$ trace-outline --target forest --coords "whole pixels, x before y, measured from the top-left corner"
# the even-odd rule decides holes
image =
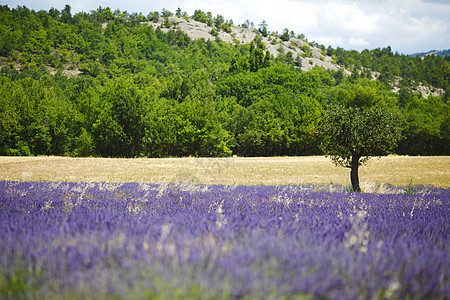
[[[287,53],[275,57],[270,54],[258,36],[250,43],[229,43],[219,40],[192,39],[180,30],[165,30],[149,26],[147,22],[161,18],[165,29],[172,27],[168,17],[174,14],[165,9],[161,12],[151,12],[147,16],[99,7],[96,11],[72,14],[69,4],[63,10],[35,11],[22,6],[11,8],[5,5],[0,8],[0,155],[43,155],[121,157],[192,157],[324,155],[323,140],[319,129],[327,110],[351,103],[358,103],[364,106],[377,102],[395,113],[401,121],[401,138],[393,152],[404,155],[450,155],[450,129],[449,108],[450,56],[427,55],[423,58],[395,53],[388,47],[358,52],[309,43],[331,57],[340,68],[336,71],[318,67],[306,72],[297,67],[294,59]],[[206,22],[215,31],[227,31],[232,21],[197,10],[192,17],[177,9],[176,15]],[[445,91],[438,96],[424,97],[417,89],[418,83]],[[253,30],[261,36],[269,34],[264,27]],[[279,38],[288,39],[295,34],[286,30]],[[399,89],[392,91],[393,81],[398,81]],[[344,67],[351,75],[343,73]],[[372,74],[379,74],[374,81]]]

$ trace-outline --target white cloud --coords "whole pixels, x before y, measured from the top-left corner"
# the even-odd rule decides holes
[[[360,47],[363,46],[363,47],[371,45],[370,44],[370,43],[362,38],[356,38],[352,37],[348,39],[348,44],[356,47]]]
[[[343,45],[346,43],[346,39],[342,38],[344,37],[331,36],[327,36],[323,35],[325,36],[317,36],[316,39],[318,42],[319,40],[321,44],[326,45]]]

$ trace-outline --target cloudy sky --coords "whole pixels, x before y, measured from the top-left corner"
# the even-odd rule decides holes
[[[210,12],[215,16],[220,13],[226,19],[232,19],[235,24],[242,24],[248,19],[257,26],[264,20],[269,24],[269,31],[282,32],[285,27],[297,34],[302,33],[311,41],[315,41],[326,46],[339,47],[358,50],[380,48],[391,46],[394,52],[407,54],[435,50],[450,49],[450,0],[367,0],[359,1],[337,0],[182,0],[115,0],[111,1],[93,0],[31,0],[13,1],[7,0],[1,2],[12,8],[22,5],[35,10],[48,10],[53,7],[62,11],[66,4],[70,5],[73,13],[82,11],[89,12],[100,7],[109,7],[113,10],[119,9],[130,13],[135,12],[141,12],[146,16],[149,12],[160,11],[165,8],[173,12],[179,7],[190,15],[197,9]]]

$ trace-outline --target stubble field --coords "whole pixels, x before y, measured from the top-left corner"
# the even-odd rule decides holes
[[[349,169],[335,166],[330,159],[322,156],[302,157],[244,158],[174,158],[152,159],[145,158],[131,159],[107,158],[83,158],[49,157],[0,157],[0,180],[45,181],[94,182],[122,182],[163,183],[178,181],[207,184],[277,185],[296,184],[332,184],[349,185]],[[396,186],[407,186],[411,181],[415,184],[426,185],[446,188],[450,187],[450,156],[429,157],[389,156],[371,160],[364,166],[360,167],[360,179],[362,187],[380,184],[390,184]]]

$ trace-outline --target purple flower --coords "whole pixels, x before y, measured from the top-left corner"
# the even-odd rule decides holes
[[[0,181],[0,298],[55,298],[64,296],[102,298],[110,297],[143,298],[149,297],[240,298],[295,297],[300,295],[333,299],[386,298],[450,298],[450,254],[448,250],[450,225],[450,189],[428,189],[414,195],[396,194],[355,194],[321,191],[319,186],[205,186],[92,183],[11,182]]]

